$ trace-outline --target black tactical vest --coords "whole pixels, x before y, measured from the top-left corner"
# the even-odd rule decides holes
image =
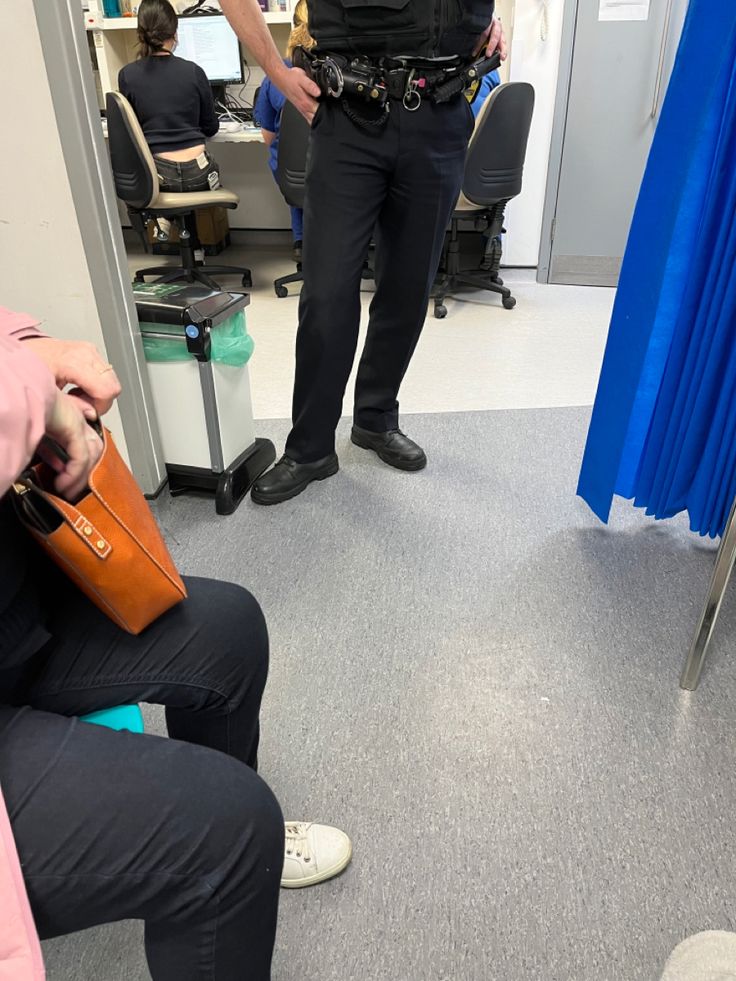
[[[374,57],[403,55],[418,58],[432,58],[455,55],[468,58],[473,54],[480,36],[490,23],[494,8],[494,0],[308,0],[310,34],[316,39],[319,52]]]

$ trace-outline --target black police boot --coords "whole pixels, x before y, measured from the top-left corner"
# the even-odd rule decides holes
[[[254,483],[251,493],[252,500],[258,504],[270,505],[284,502],[300,494],[312,481],[326,479],[339,471],[338,457],[333,453],[315,462],[300,464],[284,455],[272,469],[262,476]]]
[[[381,433],[375,433],[353,425],[351,435],[351,439],[354,444],[362,448],[374,450],[382,461],[395,468],[406,471],[417,471],[423,469],[427,463],[426,455],[421,447],[397,429]]]

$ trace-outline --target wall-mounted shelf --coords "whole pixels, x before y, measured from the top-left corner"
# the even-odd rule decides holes
[[[90,3],[90,10],[83,13],[85,27],[93,43],[95,60],[99,74],[99,89],[100,105],[103,106],[106,93],[116,88],[120,69],[125,65],[135,60],[138,54],[137,35],[137,16],[108,18],[101,16],[101,4],[95,9],[94,4]],[[285,42],[284,30],[288,34],[288,27],[291,23],[293,15],[291,11],[264,12],[265,19],[273,33],[278,47],[283,47]],[[256,66],[246,49],[245,54],[252,66]]]
[[[85,12],[84,16],[86,29],[107,31],[120,30],[135,30],[137,26],[137,20],[135,16],[128,17],[106,18],[101,19]],[[289,10],[281,12],[264,12],[264,18],[268,24],[291,24],[293,15]]]

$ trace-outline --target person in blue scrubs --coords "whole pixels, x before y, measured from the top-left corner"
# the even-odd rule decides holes
[[[501,84],[501,80],[498,70],[494,70],[482,78],[479,87],[478,91],[471,105],[472,112],[476,120],[488,96],[493,90]]]
[[[278,147],[281,116],[286,98],[267,76],[258,92],[254,109],[254,119],[260,127],[264,141],[269,148],[269,166],[275,178],[278,164]],[[292,68],[290,57],[295,47],[300,46],[308,50],[315,44],[307,29],[307,7],[306,0],[298,0],[294,11],[293,28],[288,42],[286,64],[288,68]],[[291,220],[294,245],[294,261],[300,261],[303,235],[303,212],[301,208],[291,207]]]

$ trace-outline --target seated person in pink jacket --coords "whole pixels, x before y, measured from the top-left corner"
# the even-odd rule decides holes
[[[322,881],[340,872],[350,861],[350,841],[341,831],[319,825],[283,822],[278,802],[256,772],[259,709],[268,667],[268,636],[257,600],[238,585],[188,578],[189,598],[135,637],[114,625],[38,552],[16,519],[8,491],[46,433],[66,450],[70,462],[58,466],[57,493],[70,498],[82,492],[102,443],[85,421],[108,410],[120,389],[114,372],[92,346],[42,338],[29,318],[0,309],[0,781],[9,823],[0,797],[0,976],[19,981],[36,981],[44,975],[24,888],[40,937],[50,937],[121,919],[144,919],[147,960],[153,981],[268,981],[276,926],[279,885],[297,887]],[[114,731],[78,721],[80,714],[137,701],[165,704],[170,739]],[[58,390],[69,384],[78,386],[75,396]]]

